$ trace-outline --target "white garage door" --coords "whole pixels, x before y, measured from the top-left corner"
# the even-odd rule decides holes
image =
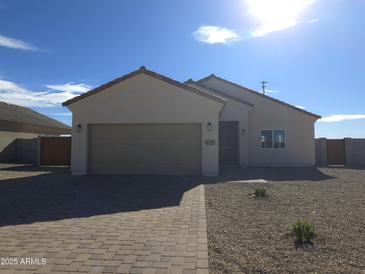
[[[188,175],[201,174],[202,157],[201,154],[201,124],[91,124],[88,129],[89,131],[89,158],[88,165],[89,173],[94,174],[184,174]]]

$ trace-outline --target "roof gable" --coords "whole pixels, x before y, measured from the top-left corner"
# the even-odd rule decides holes
[[[255,106],[254,105],[254,104],[231,95],[227,94],[224,93],[216,89],[210,88],[212,87],[207,87],[198,82],[195,82],[191,79],[185,82],[187,85],[192,86],[198,89],[201,89],[214,94],[218,94],[224,98],[228,100],[232,100],[248,106],[251,107]]]
[[[90,96],[102,91],[123,81],[125,81],[137,75],[141,74],[145,74],[170,84],[205,97],[212,100],[222,103],[226,103],[228,101],[223,98],[204,91],[199,89],[194,88],[172,79],[147,69],[143,66],[137,70],[118,78],[111,81],[92,90],[86,93],[82,94],[67,101],[63,103],[63,106],[66,106]]]
[[[225,79],[220,77],[213,74],[210,75],[197,81],[197,83],[201,83],[204,87],[204,82],[205,82],[211,79],[215,79],[236,87],[244,91],[269,100],[275,103],[277,103],[285,106],[295,110],[302,113],[309,115],[318,119],[322,117],[321,116],[299,108],[287,103],[271,97],[260,93],[256,91],[249,89],[238,84]]]

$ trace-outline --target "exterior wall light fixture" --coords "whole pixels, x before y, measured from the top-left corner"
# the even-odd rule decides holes
[[[82,125],[80,124],[79,123],[76,127],[76,132],[79,133],[81,132]]]

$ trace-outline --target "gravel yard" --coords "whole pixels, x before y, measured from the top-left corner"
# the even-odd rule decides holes
[[[231,168],[224,171],[222,176],[205,185],[207,213],[209,260],[210,273],[365,273],[365,169],[329,168],[249,168],[245,169]],[[315,226],[316,237],[313,241],[313,246],[304,250],[295,248],[294,237],[290,235],[291,225],[299,218],[305,218]],[[264,198],[250,197],[255,188],[265,188],[269,196]],[[264,179],[256,182],[255,179]]]

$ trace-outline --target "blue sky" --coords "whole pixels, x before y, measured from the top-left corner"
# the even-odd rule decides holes
[[[71,119],[70,111],[60,106],[61,102],[138,68],[143,65],[150,69],[181,81],[191,78],[197,80],[212,73],[252,89],[259,90],[261,80],[269,81],[268,88],[273,91],[269,95],[325,117],[316,123],[316,137],[365,137],[365,90],[363,81],[365,74],[365,0],[260,0],[220,1],[205,0],[195,1],[124,1],[120,0],[96,1],[91,0],[35,1],[0,0],[0,100],[25,105],[70,125]]]

